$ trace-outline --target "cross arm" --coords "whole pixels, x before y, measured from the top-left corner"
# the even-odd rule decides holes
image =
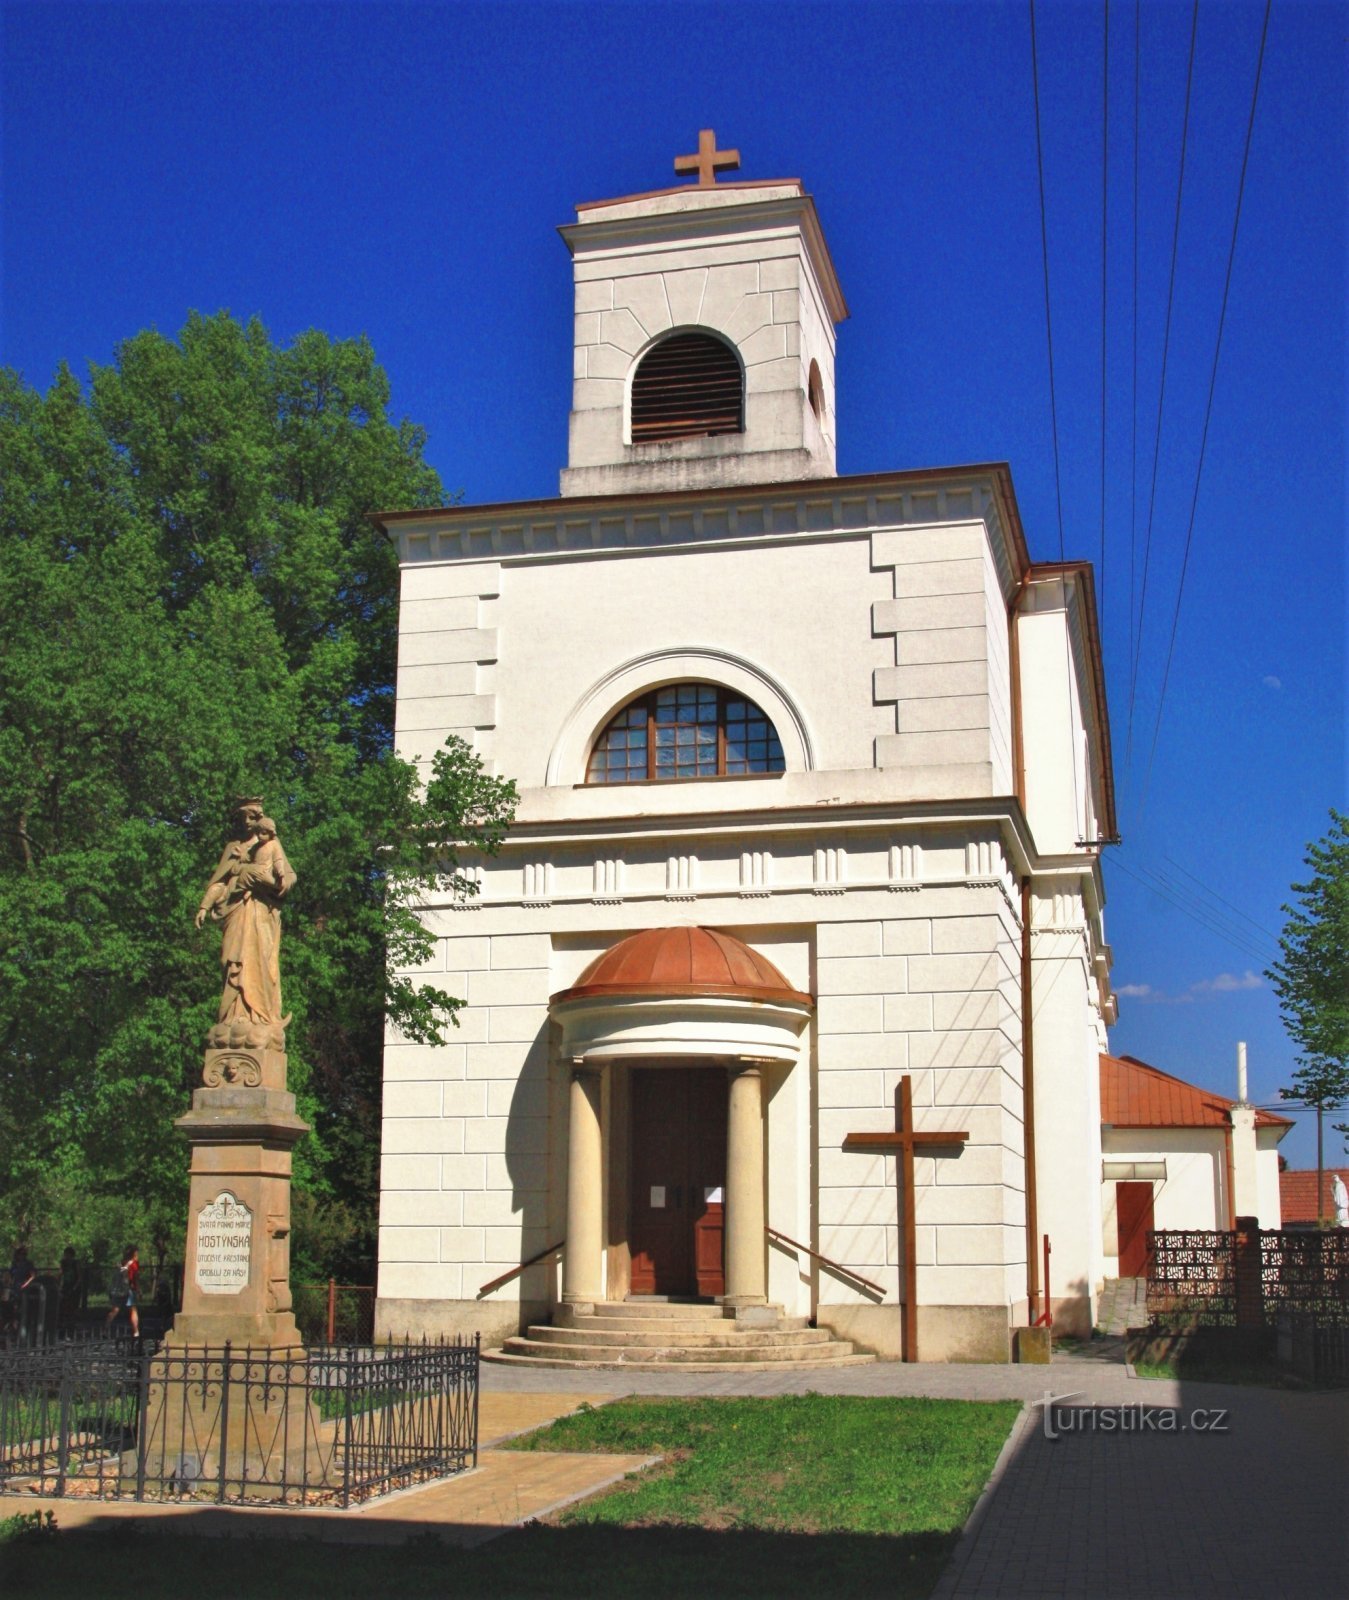
[[[866,1149],[899,1150],[910,1144],[914,1146],[947,1146],[961,1144],[968,1141],[969,1135],[967,1131],[917,1132],[911,1134],[884,1132],[863,1132],[851,1133],[845,1136],[844,1145]]]

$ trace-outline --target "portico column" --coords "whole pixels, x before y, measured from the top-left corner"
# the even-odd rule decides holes
[[[566,1237],[563,1258],[563,1302],[570,1304],[588,1304],[602,1299],[602,1146],[600,1113],[601,1069],[579,1060],[574,1063],[571,1079],[568,1153]]]
[[[733,1307],[766,1304],[765,1237],[763,1186],[764,1144],[762,1078],[758,1063],[745,1062],[731,1066],[728,1113],[724,1303]]]

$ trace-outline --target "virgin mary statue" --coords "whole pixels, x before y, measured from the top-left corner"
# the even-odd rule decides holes
[[[199,929],[208,918],[222,924],[221,957],[223,984],[217,1024],[254,1024],[283,1027],[288,1019],[282,1016],[279,973],[280,903],[297,879],[276,836],[276,825],[264,814],[260,798],[236,801],[234,838],[228,843],[206,889],[194,921]]]

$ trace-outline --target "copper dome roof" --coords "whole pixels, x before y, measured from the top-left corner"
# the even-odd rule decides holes
[[[701,927],[667,927],[643,931],[622,939],[589,964],[573,986],[550,997],[553,1004],[581,999],[617,996],[668,998],[707,996],[811,1005],[811,997],[794,990],[786,978],[770,961],[730,934]]]

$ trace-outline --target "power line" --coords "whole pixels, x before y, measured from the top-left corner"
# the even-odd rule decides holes
[[[1199,5],[1195,0],[1192,17],[1171,257],[1151,483],[1139,606],[1136,652],[1132,663],[1126,745],[1126,765],[1131,765],[1133,724],[1139,666],[1142,650],[1150,556],[1165,393],[1183,191]]]
[[[1163,677],[1139,810],[1140,822],[1144,811],[1154,763],[1174,652],[1189,561],[1220,358],[1255,119],[1272,2],[1267,0],[1265,10],[1247,128],[1220,312],[1198,460],[1189,514],[1177,595]]]
[[[1033,84],[1041,229],[1050,392],[1060,559],[1065,559],[1065,547],[1054,367],[1045,192],[1035,14],[1035,0],[1029,0]]]
[[[1126,866],[1126,870],[1152,888],[1181,910],[1260,960],[1270,963],[1274,958],[1273,947],[1259,935],[1249,931],[1156,868],[1135,863],[1133,867]]]
[[[1132,668],[1135,649],[1134,621],[1137,515],[1138,352],[1138,248],[1141,47],[1141,0],[1135,0],[1134,59],[1132,255],[1132,371],[1131,394],[1131,484],[1129,624],[1129,660]]]
[[[1139,884],[1157,894],[1175,909],[1263,965],[1272,963],[1273,957],[1254,937],[1188,893],[1181,887],[1145,867],[1130,867],[1117,852],[1111,863]]]
[[[1172,858],[1168,856],[1164,858],[1168,863],[1205,893],[1233,911],[1254,928],[1271,939],[1277,940],[1280,936],[1252,918],[1240,908],[1210,888]]]
[[[1104,0],[1102,106],[1103,133],[1102,146],[1101,307],[1101,429],[1100,452],[1101,460],[1099,594],[1102,623],[1105,617],[1107,448],[1107,279],[1108,205],[1109,58],[1109,35],[1110,13],[1109,0]]]

